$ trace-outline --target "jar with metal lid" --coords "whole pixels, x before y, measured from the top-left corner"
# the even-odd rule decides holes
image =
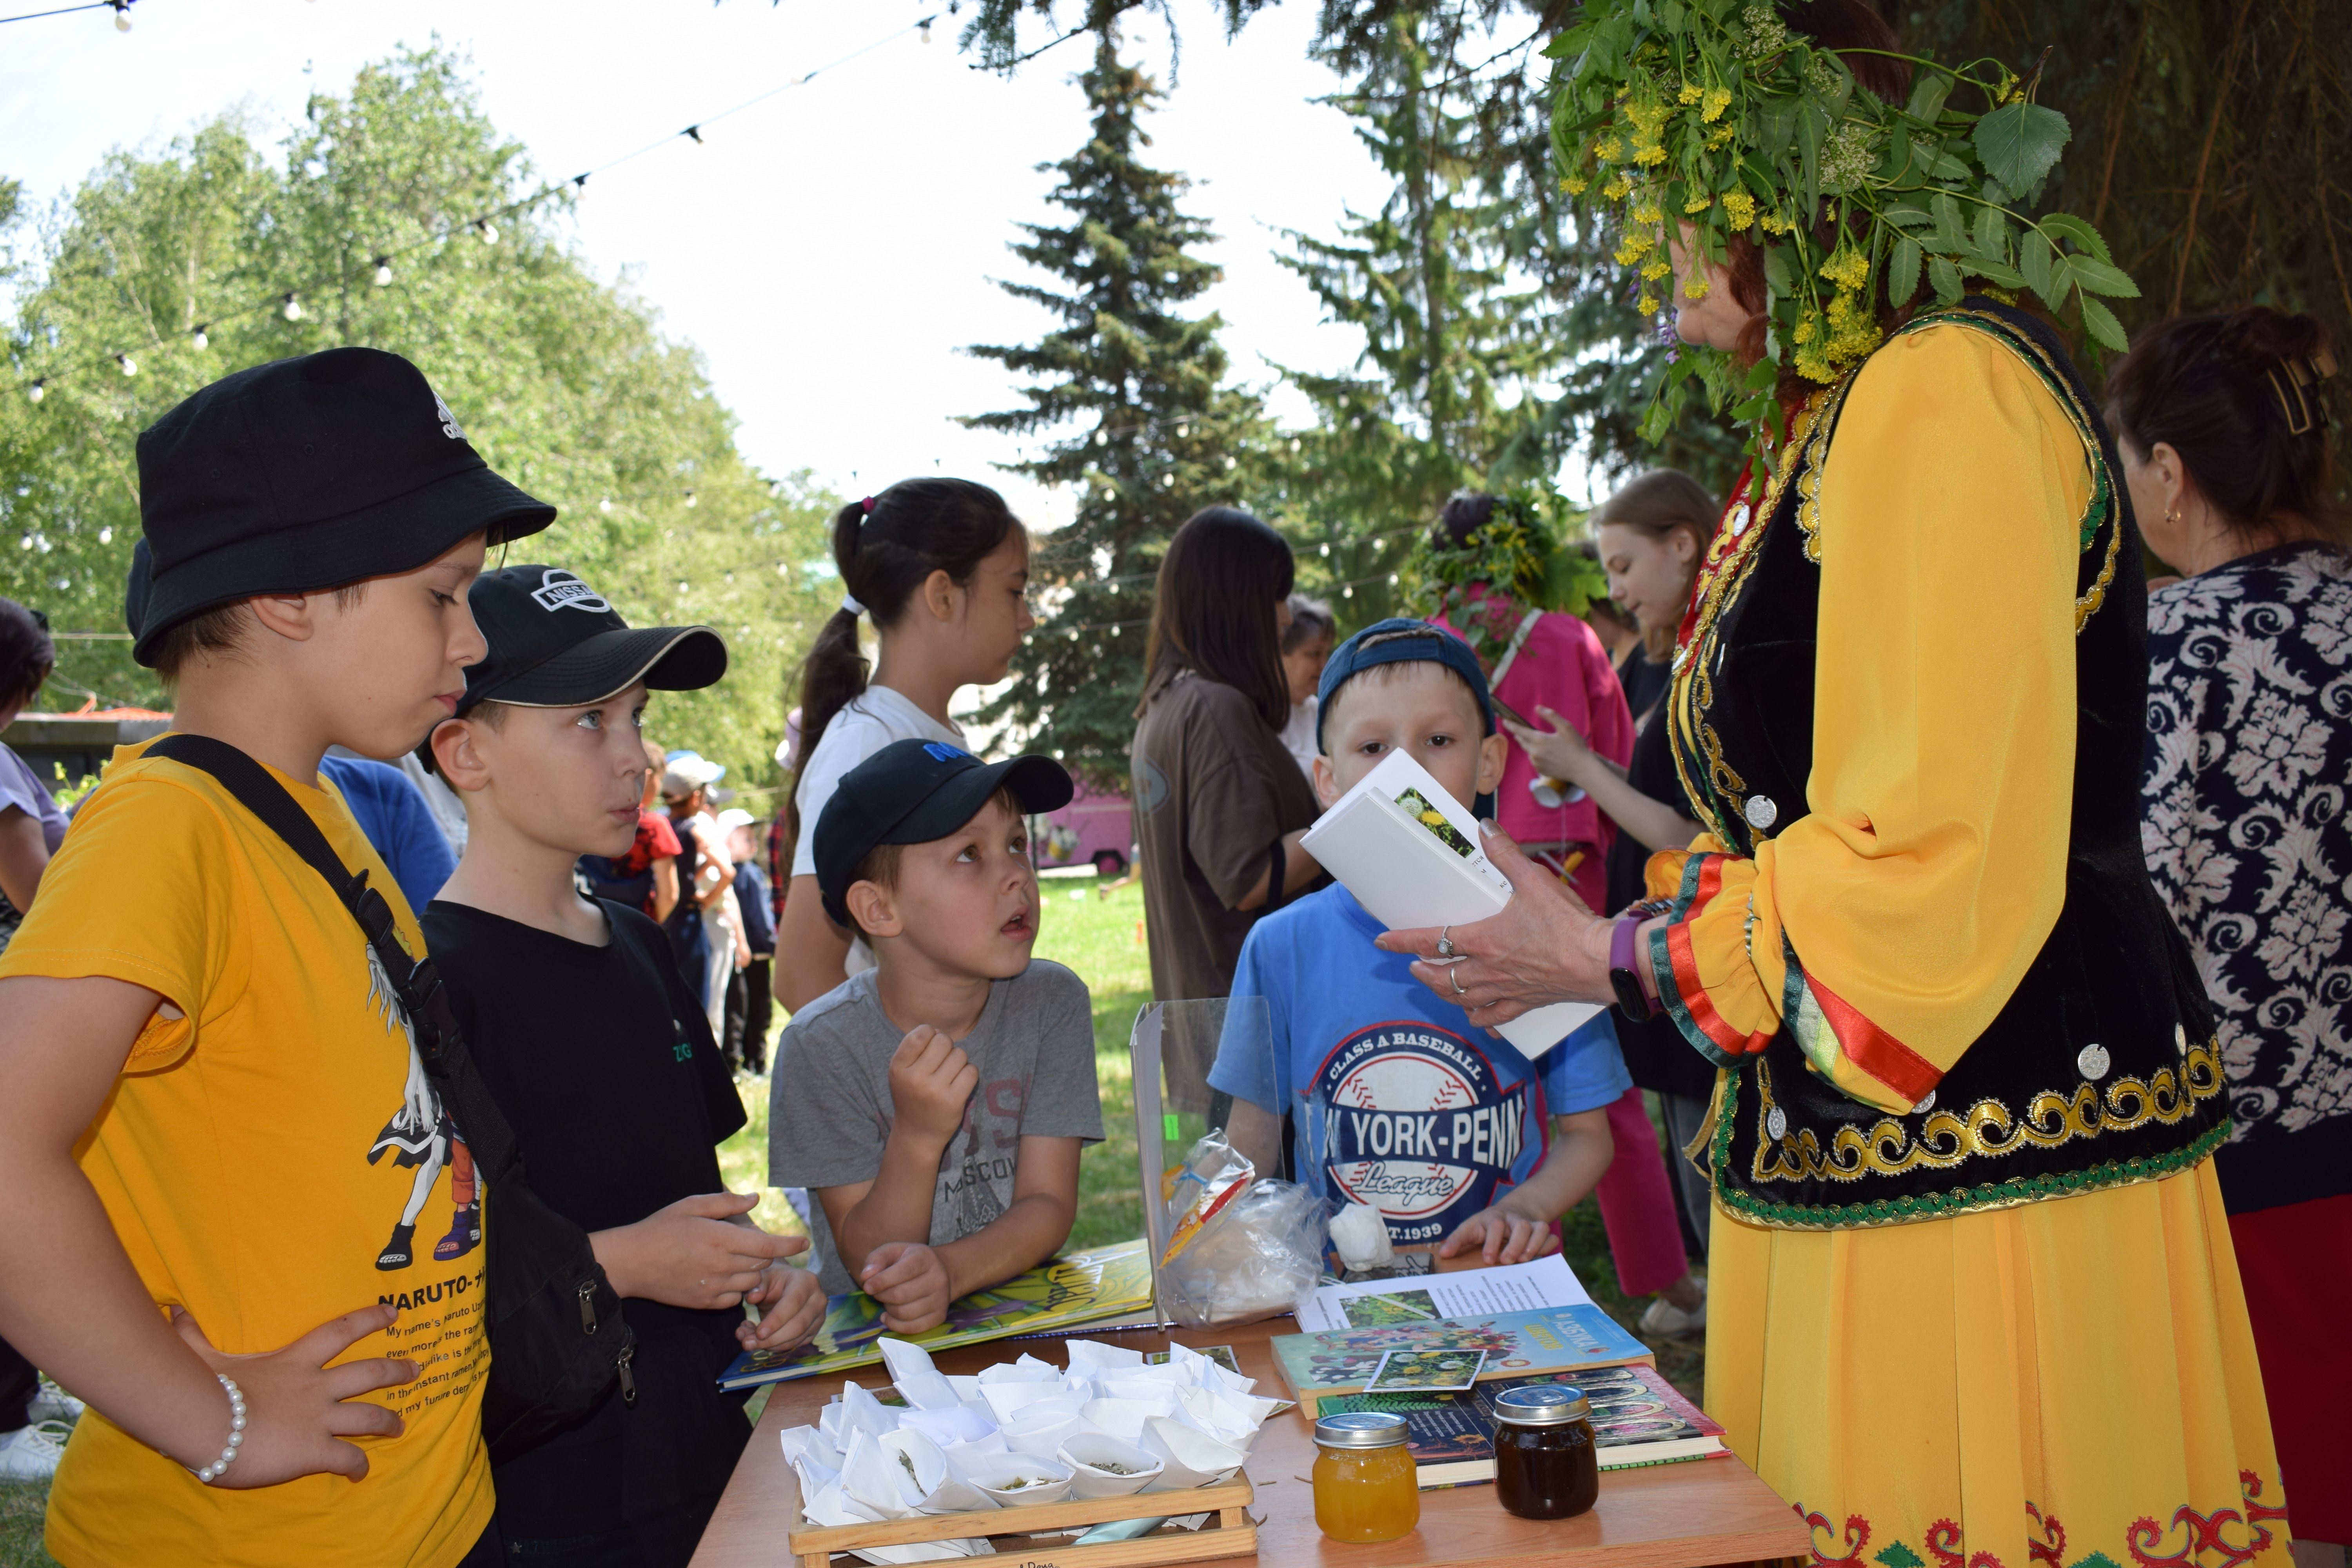
[[[1531,1384],[1509,1389],[1494,1399],[1492,1406],[1496,1421],[1495,1446],[1496,1497],[1504,1509],[1521,1517],[1543,1520],[1569,1518],[1591,1509],[1599,1491],[1597,1449],[1588,1401],[1580,1390],[1567,1384]]]
[[[1420,1513],[1416,1469],[1407,1442],[1407,1426],[1402,1416],[1384,1412],[1352,1412],[1324,1416],[1314,1424],[1314,1439],[1318,1449],[1311,1474],[1316,1520],[1322,1533],[1335,1541],[1363,1544],[1396,1540],[1416,1528]]]

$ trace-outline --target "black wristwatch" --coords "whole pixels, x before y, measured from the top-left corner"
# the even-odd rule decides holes
[[[1645,916],[1632,911],[1619,921],[1611,936],[1610,978],[1620,1012],[1631,1022],[1643,1022],[1661,1010],[1643,988],[1636,967],[1635,935]]]

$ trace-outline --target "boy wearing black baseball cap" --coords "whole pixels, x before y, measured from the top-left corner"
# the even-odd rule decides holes
[[[672,957],[668,937],[638,910],[576,892],[572,868],[582,855],[620,856],[632,845],[648,764],[641,727],[650,691],[707,688],[726,671],[725,645],[706,626],[631,628],[591,586],[562,568],[521,564],[483,575],[470,598],[490,651],[468,674],[457,715],[433,733],[435,764],[467,805],[468,840],[457,869],[423,917],[426,938],[487,1086],[515,1132],[534,1194],[586,1231],[636,1333],[634,1405],[612,1397],[587,1422],[495,1465],[499,1531],[511,1555],[559,1554],[594,1536],[628,1543],[646,1568],[686,1563],[749,1436],[740,1397],[720,1393],[717,1377],[741,1348],[789,1348],[814,1331],[825,1304],[813,1274],[781,1262],[806,1242],[762,1234],[746,1217],[757,1198],[725,1191],[715,1147],[746,1121],[731,1074]],[[756,1327],[742,1316],[745,1300],[762,1310]]]
[[[811,1219],[826,1292],[863,1290],[879,1301],[891,1331],[914,1334],[943,1321],[950,1301],[1033,1268],[1064,1245],[1074,1219],[1081,1145],[1102,1139],[1088,991],[1067,968],[1032,958],[1040,903],[1024,816],[1066,805],[1073,785],[1059,763],[1033,754],[990,765],[948,742],[910,739],[890,743],[845,775],[816,822],[814,854],[824,908],[836,923],[864,934],[877,964],[800,1009],[781,1038],[772,1078],[771,1183],[814,1189],[818,1201]]]
[[[395,1227],[455,1233],[457,1201],[443,1172],[454,1135],[364,934],[324,878],[209,773],[142,746],[120,749],[44,879],[40,897],[0,964],[0,1332],[88,1402],[51,1492],[47,1544],[62,1563],[367,1561],[430,1568],[499,1560],[478,1408],[486,1363],[478,1246],[441,1259],[384,1246]],[[554,511],[491,472],[416,366],[379,350],[347,348],[254,367],[200,390],[141,435],[137,447],[143,536],[126,602],[136,657],[177,687],[176,731],[232,747],[265,767],[348,868],[365,872],[413,953],[424,940],[398,889],[318,767],[331,743],[379,758],[400,756],[454,710],[483,645],[465,597],[488,547],[544,529]]]

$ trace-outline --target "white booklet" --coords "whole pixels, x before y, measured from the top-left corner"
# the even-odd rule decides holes
[[[1591,1304],[1589,1294],[1561,1257],[1557,1253],[1532,1262],[1319,1287],[1296,1311],[1299,1328],[1304,1332],[1403,1325],[1440,1319],[1493,1315]]]
[[[1513,896],[1511,883],[1480,849],[1480,831],[1475,818],[1407,751],[1395,750],[1328,810],[1304,837],[1303,847],[1337,878],[1374,918],[1390,929],[1471,924],[1499,912]],[[1596,1004],[1558,1002],[1496,1026],[1497,1032],[1529,1058],[1539,1058],[1602,1009]]]

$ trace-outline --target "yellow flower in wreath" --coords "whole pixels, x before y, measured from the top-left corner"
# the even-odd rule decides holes
[[[1727,219],[1735,230],[1744,231],[1755,222],[1757,210],[1755,198],[1744,190],[1733,190],[1724,194],[1721,199]]]
[[[1867,282],[1870,270],[1869,258],[1865,252],[1850,247],[1843,247],[1832,255],[1820,269],[1820,275],[1845,290],[1858,290]]]

